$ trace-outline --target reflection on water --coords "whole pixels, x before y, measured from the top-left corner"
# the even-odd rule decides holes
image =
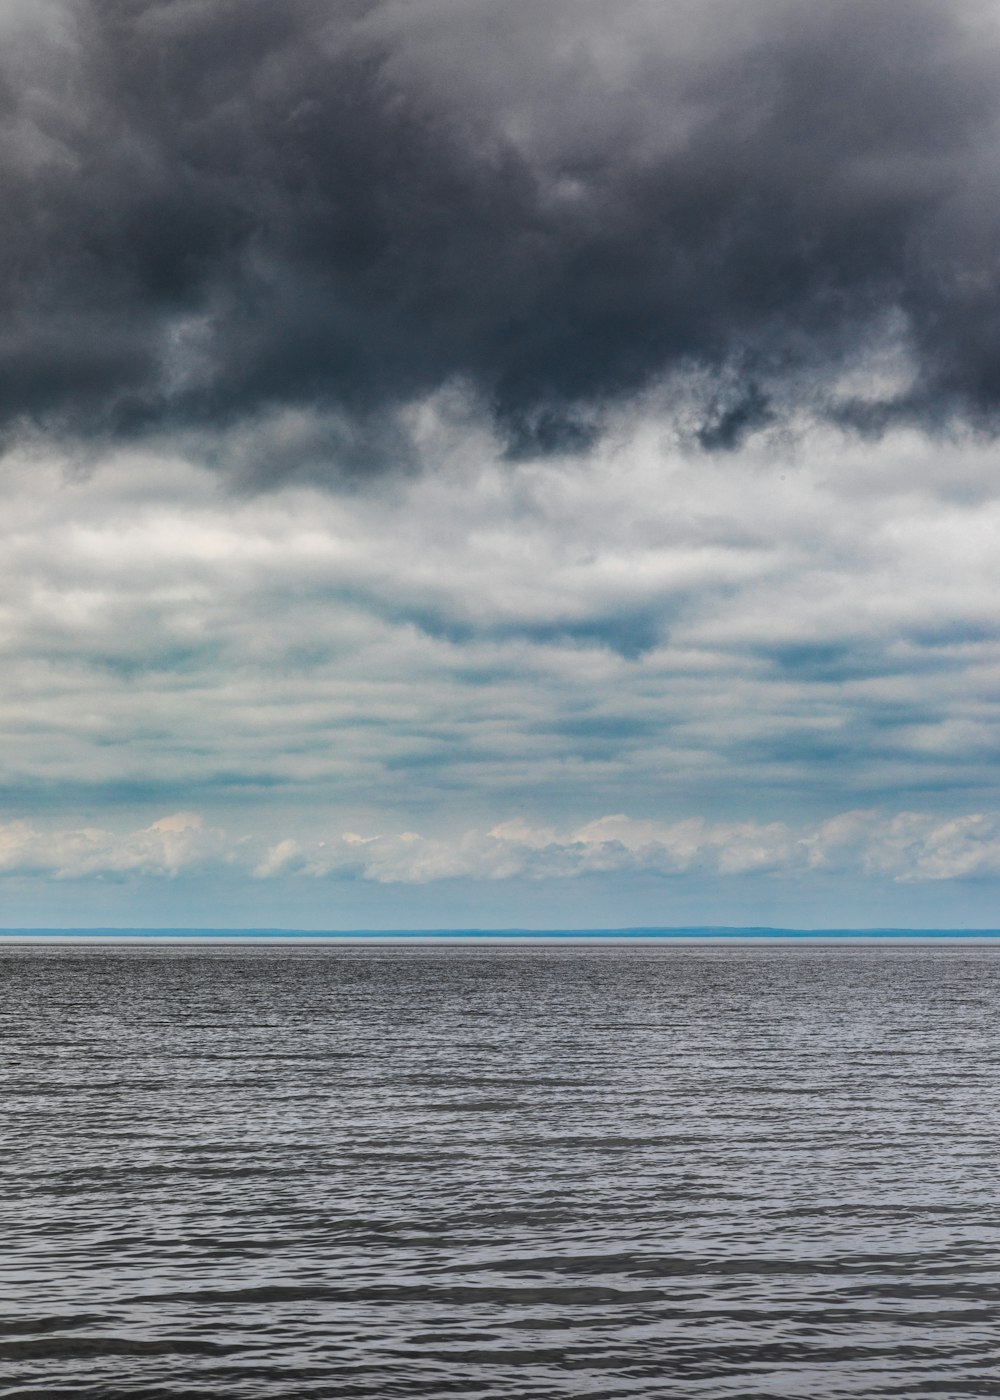
[[[7,1397],[514,1397],[809,1397],[995,1396],[1000,1386],[1000,1229],[997,1176],[1000,1111],[1000,950],[970,947],[753,947],[22,948],[0,950],[0,1061],[4,1123],[0,1173],[0,1395]]]

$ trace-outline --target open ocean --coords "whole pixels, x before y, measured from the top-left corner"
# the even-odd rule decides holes
[[[995,1396],[1000,1392],[1000,943],[572,944],[10,944],[0,948],[0,1397],[240,1400],[255,1397],[510,1397],[700,1397],[729,1400]]]

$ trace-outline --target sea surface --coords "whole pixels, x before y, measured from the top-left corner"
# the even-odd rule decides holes
[[[1000,1391],[1000,946],[730,945],[3,946],[0,957],[0,1396],[124,1398],[379,1397],[709,1397],[730,1400],[996,1396]]]

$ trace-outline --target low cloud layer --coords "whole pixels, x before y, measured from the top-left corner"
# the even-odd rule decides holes
[[[898,420],[994,427],[1000,402],[997,247],[1000,60],[993,7],[973,0],[827,0],[816,6],[785,0],[547,0],[347,0],[189,4],[176,0],[39,0],[5,5],[0,25],[0,308],[0,431],[7,442],[39,431],[99,445],[156,434],[196,434],[202,459],[234,462],[258,483],[297,475],[326,480],[418,460],[413,420],[433,395],[452,393],[456,413],[486,416],[508,455],[580,451],[601,432],[614,405],[659,384],[689,442],[714,453],[805,411],[877,431]]]
[[[145,877],[173,877],[227,858],[232,847],[222,832],[207,828],[200,815],[180,812],[163,818],[140,830],[121,834],[98,827],[41,831],[25,819],[0,825],[0,874],[71,879]]]
[[[254,872],[260,879],[288,873],[316,877],[351,876],[383,883],[424,883],[446,879],[561,879],[627,873],[679,876],[694,872],[720,877],[752,875],[803,876],[819,871],[849,872],[907,882],[997,876],[1000,872],[1000,814],[971,814],[943,821],[931,814],[910,812],[891,815],[855,810],[813,827],[794,829],[781,822],[713,823],[697,818],[668,823],[633,820],[622,814],[600,818],[570,832],[532,827],[520,819],[502,824],[485,833],[469,832],[453,840],[427,839],[416,833],[368,837],[349,832],[336,839],[305,844],[286,839],[269,850]]]
[[[793,828],[781,822],[712,823],[698,817],[666,823],[611,814],[564,833],[516,819],[488,829],[438,839],[410,832],[386,835],[347,832],[309,841],[286,838],[269,845],[260,838],[232,838],[192,813],[173,814],[137,831],[118,833],[101,828],[41,830],[24,820],[0,826],[0,875],[54,878],[58,880],[168,878],[220,869],[240,871],[254,879],[355,879],[384,884],[423,885],[443,881],[544,881],[635,874],[678,877],[694,873],[721,878],[754,875],[799,879],[823,871],[903,882],[942,881],[1000,876],[1000,813],[974,813],[944,820],[930,813],[906,812],[893,815],[853,810],[816,825]]]

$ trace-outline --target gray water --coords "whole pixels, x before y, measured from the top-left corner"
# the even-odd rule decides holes
[[[7,948],[0,950],[0,1110],[0,1395],[7,1397],[396,1397],[832,1397],[995,1396],[1000,1390],[1000,949],[968,947],[738,947]]]

